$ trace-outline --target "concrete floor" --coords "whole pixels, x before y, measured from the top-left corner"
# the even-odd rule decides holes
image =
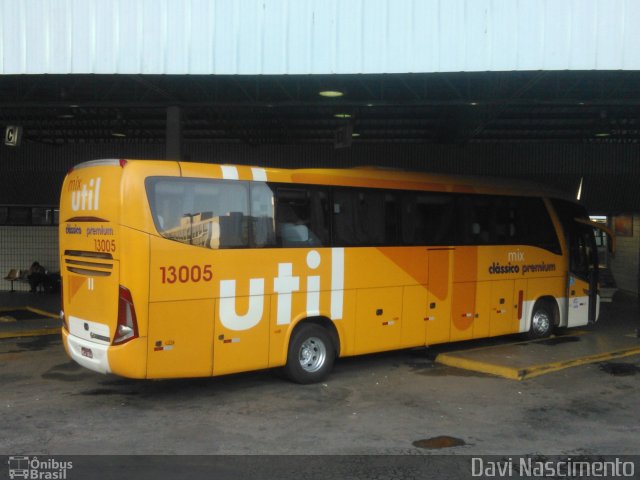
[[[57,336],[0,340],[0,426],[0,453],[8,455],[27,454],[419,454],[431,453],[515,455],[522,454],[637,454],[640,450],[640,417],[637,410],[640,393],[640,355],[608,363],[585,365],[518,382],[432,363],[433,352],[422,350],[389,353],[339,360],[327,383],[304,386],[289,383],[270,371],[216,378],[157,381],[136,381],[95,374],[69,361]],[[602,321],[597,327],[631,332],[639,313],[636,299],[619,295],[613,304],[604,306]],[[453,436],[464,444],[434,450],[417,447],[413,443],[439,436]]]

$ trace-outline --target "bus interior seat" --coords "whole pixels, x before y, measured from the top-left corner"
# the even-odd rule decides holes
[[[283,245],[288,245],[304,243],[308,243],[310,238],[308,226],[302,224],[282,223],[280,225],[280,229]]]

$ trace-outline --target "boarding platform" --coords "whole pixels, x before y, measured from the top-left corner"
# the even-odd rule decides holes
[[[614,302],[602,307],[599,323],[579,329],[568,329],[558,335],[544,339],[525,341],[515,336],[492,339],[481,346],[471,342],[456,345],[453,349],[449,345],[436,353],[435,362],[449,366],[494,375],[515,380],[522,380],[553,372],[567,368],[591,363],[606,362],[616,359],[640,354],[640,312],[638,306],[638,299],[628,295],[617,293]]]
[[[597,362],[610,361],[614,359],[640,354],[640,339],[633,333],[623,336],[587,331],[572,333],[540,340],[520,342],[460,350],[438,354],[436,362],[445,365],[495,375],[514,380],[522,380],[571,367]]]

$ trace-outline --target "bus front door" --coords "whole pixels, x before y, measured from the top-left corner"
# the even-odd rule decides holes
[[[598,258],[594,235],[592,226],[575,223],[569,236],[569,247],[570,263],[568,279],[568,322],[567,326],[572,327],[596,322],[598,315]]]

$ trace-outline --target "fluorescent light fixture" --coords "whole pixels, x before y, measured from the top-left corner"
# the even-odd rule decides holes
[[[596,135],[594,136],[599,137],[609,137],[610,135],[610,133],[608,132],[599,132],[594,134]]]
[[[351,136],[354,138],[360,137],[360,133],[354,132],[353,132]]]
[[[344,119],[351,118],[352,116],[351,114],[347,113],[335,113],[334,116],[335,118],[339,118]]]
[[[114,137],[123,138],[127,136],[126,133],[125,133],[121,131],[112,131],[111,135]]]
[[[581,177],[576,197],[577,200],[581,200],[583,185],[583,177]]]
[[[337,90],[320,90],[319,95],[324,97],[333,98],[340,97],[344,95],[344,92]]]

